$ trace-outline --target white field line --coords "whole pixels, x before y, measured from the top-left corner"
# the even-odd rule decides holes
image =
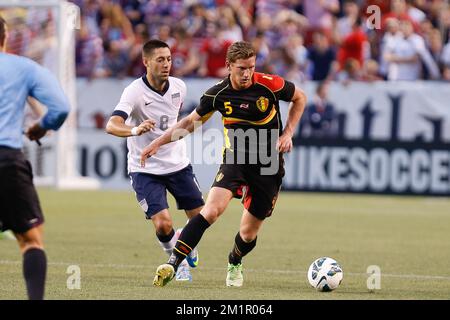
[[[95,264],[59,262],[49,262],[48,265],[53,266],[64,266],[77,265],[81,267],[101,268],[134,269],[143,269],[148,270],[153,267],[155,268],[158,266],[146,265],[118,264]],[[393,274],[381,273],[381,277],[400,278],[423,280],[443,280],[450,281],[450,276],[426,275],[404,274]],[[246,269],[246,271],[253,272],[271,273],[288,274],[307,274],[304,271],[292,270],[262,269]],[[23,261],[0,260],[0,265],[21,265]],[[367,273],[356,273],[346,272],[345,275],[356,276],[362,276],[367,277],[371,275]],[[227,268],[203,268],[202,266],[202,270],[222,271]]]

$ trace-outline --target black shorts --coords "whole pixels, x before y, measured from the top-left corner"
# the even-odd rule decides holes
[[[272,175],[265,175],[261,174],[261,166],[249,164],[223,164],[221,165],[213,183],[212,187],[220,187],[230,190],[235,198],[241,199],[244,206],[252,215],[261,220],[272,215],[279,193],[284,175],[284,161],[282,155],[279,156],[279,165],[277,173]]]
[[[16,233],[23,233],[43,223],[44,219],[37,194],[32,179],[32,171],[30,163],[26,160],[23,154],[20,150],[4,147],[0,147],[0,230],[3,231],[9,229]]]

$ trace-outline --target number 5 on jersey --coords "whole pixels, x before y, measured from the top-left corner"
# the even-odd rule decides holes
[[[231,102],[230,101],[226,101],[225,103],[224,101],[225,112],[227,115],[231,114],[233,110],[231,104]]]

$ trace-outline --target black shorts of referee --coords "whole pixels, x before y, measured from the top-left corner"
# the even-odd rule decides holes
[[[42,224],[44,220],[38,196],[33,183],[33,177],[31,165],[20,149],[16,149],[0,146],[0,231],[10,230],[19,234],[27,232],[29,230]]]

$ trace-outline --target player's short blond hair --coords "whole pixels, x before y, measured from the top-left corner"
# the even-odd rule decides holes
[[[239,41],[234,43],[228,48],[226,58],[227,62],[231,63],[235,62],[239,59],[247,59],[256,56],[256,52],[251,43],[243,41]]]

